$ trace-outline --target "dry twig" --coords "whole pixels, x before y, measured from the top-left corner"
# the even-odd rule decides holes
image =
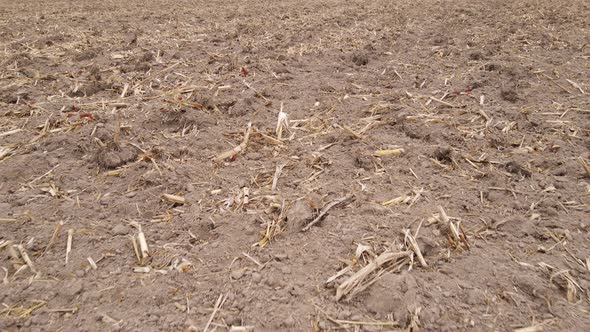
[[[352,194],[335,200],[325,205],[320,211],[317,217],[308,224],[302,229],[302,231],[306,231],[308,230],[313,226],[321,221],[328,212],[328,211],[336,206],[349,203],[354,197]]]

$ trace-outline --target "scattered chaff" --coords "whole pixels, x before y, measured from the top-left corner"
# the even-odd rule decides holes
[[[339,205],[346,204],[350,202],[354,199],[354,195],[351,194],[340,198],[333,201],[325,205],[320,211],[316,218],[304,227],[302,228],[302,232],[304,232],[308,230],[313,226],[321,221],[328,212],[331,209]]]
[[[26,250],[23,246],[19,244],[20,245],[15,245],[15,247],[18,251],[20,254],[20,255],[26,264],[33,273],[36,273],[37,271],[35,268],[33,263],[28,254]]]
[[[6,158],[11,155],[12,155],[15,150],[15,148],[11,147],[6,147],[0,146],[0,161]]]
[[[169,270],[175,270],[179,272],[186,272],[190,271],[193,267],[193,263],[184,257],[180,259],[181,260],[176,259],[173,261],[169,268]]]
[[[132,90],[136,90],[144,84],[155,79],[165,73],[170,71],[176,67],[181,63],[177,62],[161,70],[148,76],[133,86]],[[125,96],[124,92],[121,97]]]
[[[93,270],[97,270],[98,266],[97,268],[96,262],[90,257],[87,257],[87,260],[90,266]]]
[[[419,261],[422,267],[428,267],[428,265],[425,260],[422,254],[418,244],[415,238],[410,232],[410,230],[406,229],[408,230],[404,230],[405,237],[404,241],[407,247],[413,251],[418,258]]]
[[[15,134],[23,131],[23,129],[17,128],[18,129],[11,130],[4,132],[0,133],[0,138]]]
[[[275,132],[278,140],[282,139],[283,130],[289,130],[289,121],[288,114],[283,111],[283,104],[281,101],[280,110],[278,115],[278,119],[276,128]]]
[[[404,195],[382,202],[381,205],[386,206],[388,206],[403,203],[408,203],[411,201],[412,197],[407,195]]]
[[[355,131],[353,129],[346,125],[340,126],[338,124],[338,128],[339,127],[354,138],[359,139],[363,139],[363,136]]]
[[[8,317],[22,318],[28,316],[33,312],[38,309],[46,305],[47,303],[46,301],[38,300],[32,300],[32,305],[28,306],[25,306],[21,304],[10,306],[5,305],[4,309],[0,310],[0,315],[4,315]]]
[[[282,170],[286,165],[287,167],[287,163],[283,164],[279,164],[277,163],[274,176],[273,177],[272,185],[271,188],[271,192],[275,192],[277,187],[279,178],[281,174]]]
[[[138,273],[148,273],[152,271],[151,267],[149,266],[138,266],[140,267],[135,267],[133,268],[133,272]]]
[[[590,177],[590,167],[584,159],[580,157],[578,160],[579,162],[582,166],[583,167],[586,174],[586,176]]]
[[[254,132],[251,134],[257,134],[259,135],[271,143],[275,145],[283,146],[285,143],[282,141],[278,139],[266,134],[258,129],[254,127],[253,128]]]
[[[118,176],[122,174],[126,169],[127,167],[124,166],[119,168],[118,169],[106,171],[104,174],[105,176],[112,177]]]
[[[43,311],[52,313],[54,312],[57,313],[67,313],[74,314],[80,309],[76,307],[73,308],[54,308],[56,309],[50,308],[46,309]]]
[[[87,261],[89,262],[89,266],[85,268],[85,272],[89,272],[92,269],[96,270],[98,268],[98,264],[108,257],[113,257],[114,255],[115,254],[107,253],[103,255],[100,256],[95,262],[91,257],[87,257]]]
[[[578,298],[578,290],[584,291],[580,285],[575,281],[568,270],[561,270],[551,274],[549,279],[550,283],[555,283],[566,290],[566,298],[569,303],[573,303],[577,302]],[[557,282],[558,277],[562,281],[561,283]]]
[[[64,224],[63,220],[62,222],[61,220],[56,226],[54,231],[45,249],[41,255],[41,257],[45,255],[49,249],[54,243],[60,231]]]
[[[9,273],[8,269],[4,267],[0,267],[4,270],[5,273],[3,278],[2,281],[3,284],[6,285],[9,283],[8,277]]]
[[[371,246],[359,243],[355,252],[355,257],[348,265],[326,280],[325,284],[329,284],[337,279],[353,270],[354,266],[359,262],[365,253],[371,258],[373,259],[378,256],[375,255],[371,249]]]
[[[567,79],[565,80],[569,83],[575,88],[579,90],[581,94],[585,94],[585,92],[579,84],[569,79]]]
[[[453,248],[457,249],[463,247],[468,250],[470,250],[470,246],[466,235],[461,225],[461,220],[454,221],[449,218],[446,213],[442,206],[438,206],[439,212],[438,218],[442,223],[442,233],[446,234],[449,242]],[[449,228],[445,230],[445,226]]]
[[[398,149],[380,150],[376,150],[374,153],[375,156],[380,157],[390,155],[398,155],[403,153],[406,151],[402,148],[396,148]]]
[[[266,226],[265,230],[261,232],[262,239],[253,245],[256,246],[262,247],[275,238],[283,231],[284,215],[284,201],[280,208],[280,215],[277,217],[272,217],[271,222],[266,222]]]
[[[249,203],[250,199],[250,188],[248,187],[244,187],[242,188],[243,198],[242,203],[242,207],[247,205]]]
[[[145,235],[141,228],[139,228],[137,235],[137,241],[139,245],[140,252],[142,259],[147,259],[149,256],[149,248],[146,240]]]
[[[23,260],[18,252],[15,248],[15,245],[11,244],[14,242],[10,241],[5,242],[5,244],[7,248],[11,257],[12,257],[11,262],[14,268],[18,271],[21,267],[22,266],[26,267],[24,260]]]
[[[137,259],[138,263],[140,263],[142,259],[141,260],[141,255],[139,250],[139,246],[138,245],[135,237],[133,236],[129,236],[130,240],[131,240],[133,249]]]
[[[263,99],[266,103],[268,105],[272,103],[271,101],[258,91],[244,80],[242,83],[247,87],[253,91],[259,97]]]
[[[229,332],[253,332],[255,328],[254,326],[232,326],[229,328]]]
[[[260,268],[262,268],[264,265],[260,262],[251,256],[247,253],[246,252],[242,252],[242,256],[243,255],[258,266]]]
[[[219,310],[220,310],[224,303],[227,298],[228,294],[227,293],[224,297],[222,293],[220,295],[217,300],[213,309],[213,311],[208,321],[203,330],[203,332],[207,332],[215,316]]]
[[[247,126],[247,129],[244,136],[243,142],[237,146],[227,151],[221,153],[215,157],[213,159],[214,162],[219,163],[227,159],[234,159],[235,157],[246,149],[248,144],[250,135],[252,130],[252,124],[250,121]]]
[[[313,304],[326,318],[328,320],[340,326],[344,325],[363,326],[388,327],[398,326],[399,322],[393,320],[389,321],[364,321],[346,320],[336,319],[331,316],[324,310],[317,305]]]
[[[352,271],[353,267],[353,265],[348,265],[329,278],[325,281],[325,284],[328,284],[334,281],[340,277],[346,274],[351,271]]]
[[[67,233],[66,256],[65,254],[65,265],[67,265],[69,260],[69,256],[72,248],[72,243],[74,230],[73,229],[69,229]]]
[[[444,101],[440,99],[434,98],[436,97],[430,97],[430,100],[433,101],[434,101],[450,108],[453,108],[458,107],[450,103]]]
[[[425,189],[421,188],[419,189],[414,189],[413,191],[413,195],[409,194],[405,194],[381,203],[381,205],[386,206],[401,204],[405,204],[408,205],[408,209],[412,207],[418,200],[422,195]]]
[[[545,327],[553,325],[556,321],[556,319],[550,319],[537,323],[533,322],[531,326],[514,329],[513,332],[540,332],[545,330]]]
[[[162,199],[171,204],[176,204],[180,205],[185,204],[186,200],[184,197],[176,195],[168,194],[165,193],[161,195],[161,197]]]
[[[412,254],[412,251],[405,251],[397,252],[385,251],[371,262],[342,283],[337,289],[336,297],[336,301],[341,300],[345,295],[350,300],[355,295],[369,285],[373,283],[375,279],[371,280],[371,275],[373,275],[375,271],[382,268],[384,265],[406,259]]]

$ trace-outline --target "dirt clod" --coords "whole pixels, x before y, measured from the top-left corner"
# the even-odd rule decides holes
[[[366,53],[358,52],[352,55],[352,61],[355,65],[360,66],[364,66],[368,64],[369,60],[369,59]]]
[[[122,224],[118,224],[120,225],[116,225],[112,230],[113,235],[127,235],[129,232],[129,227],[126,226]]]
[[[451,163],[453,162],[453,158],[454,152],[452,148],[448,147],[440,147],[436,148],[433,154],[434,158],[439,161],[446,163]]]
[[[515,103],[519,98],[518,94],[514,88],[503,88],[500,93],[502,99],[508,101],[512,103]]]
[[[96,153],[96,161],[99,166],[104,169],[113,169],[123,165],[128,162],[132,161],[136,159],[138,154],[137,149],[133,147],[128,146],[118,149],[111,149],[107,148],[101,149]]]
[[[306,224],[312,220],[314,211],[307,200],[302,199],[295,202],[289,210],[287,214],[287,226],[290,233],[301,231],[300,230],[307,225]]]
[[[513,174],[518,175],[524,177],[529,177],[531,176],[531,172],[527,170],[523,167],[517,163],[513,161],[510,161],[504,165],[505,169],[509,172]]]

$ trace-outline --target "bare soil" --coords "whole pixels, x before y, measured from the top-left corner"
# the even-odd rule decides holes
[[[590,157],[590,1],[537,0],[215,1],[80,1],[0,0],[0,288],[0,331],[151,331],[164,330],[227,331],[513,331],[590,331],[590,189],[588,161]],[[376,268],[348,293],[340,294],[346,284],[371,267]],[[399,252],[399,258],[376,267],[376,257]],[[281,107],[288,116],[279,139],[276,128]],[[148,251],[135,250],[143,233]],[[306,231],[300,231],[316,217],[323,217]],[[66,259],[68,232],[72,247]]]

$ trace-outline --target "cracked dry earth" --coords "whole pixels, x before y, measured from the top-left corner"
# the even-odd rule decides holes
[[[589,229],[590,3],[586,1],[510,0],[242,1],[62,1],[0,0],[0,331],[156,331],[160,330],[235,331],[586,331],[590,329],[590,241]]]

